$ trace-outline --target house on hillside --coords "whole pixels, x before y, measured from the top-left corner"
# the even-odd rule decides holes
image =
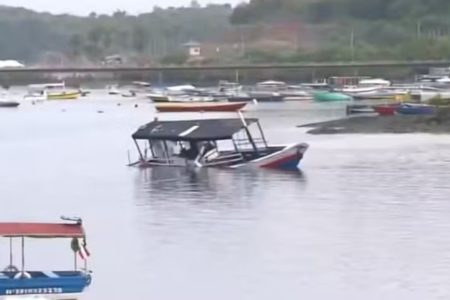
[[[183,46],[186,52],[188,57],[192,58],[201,56],[201,44],[197,42],[191,41],[190,42],[183,44]]]

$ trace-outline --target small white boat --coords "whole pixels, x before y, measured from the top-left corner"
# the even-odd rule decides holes
[[[107,91],[109,95],[121,95],[121,91],[119,90],[117,85],[110,85],[106,86]]]

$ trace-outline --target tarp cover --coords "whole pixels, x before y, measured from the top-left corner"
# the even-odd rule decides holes
[[[131,136],[138,140],[160,140],[183,141],[225,140],[231,139],[234,134],[244,128],[243,123],[241,119],[206,119],[202,120],[165,121],[154,121],[143,126]],[[257,122],[257,119],[245,119],[247,125]]]
[[[85,234],[82,225],[74,223],[70,224],[66,223],[0,223],[0,236],[7,237],[25,237],[48,238],[82,238]]]

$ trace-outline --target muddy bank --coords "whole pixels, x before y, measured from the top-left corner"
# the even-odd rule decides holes
[[[386,116],[370,116],[354,117],[318,123],[305,124],[297,127],[312,128],[306,133],[313,134],[339,134],[362,133],[372,134],[387,133],[450,133],[450,110],[438,112],[435,116],[412,116],[408,115]]]

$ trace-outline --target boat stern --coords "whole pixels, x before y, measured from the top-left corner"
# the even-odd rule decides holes
[[[264,168],[284,170],[287,171],[296,171],[300,168],[298,167],[300,162],[303,158],[305,153],[310,146],[306,143],[299,143],[293,145],[287,146],[283,149],[263,159],[260,163],[260,167]]]

